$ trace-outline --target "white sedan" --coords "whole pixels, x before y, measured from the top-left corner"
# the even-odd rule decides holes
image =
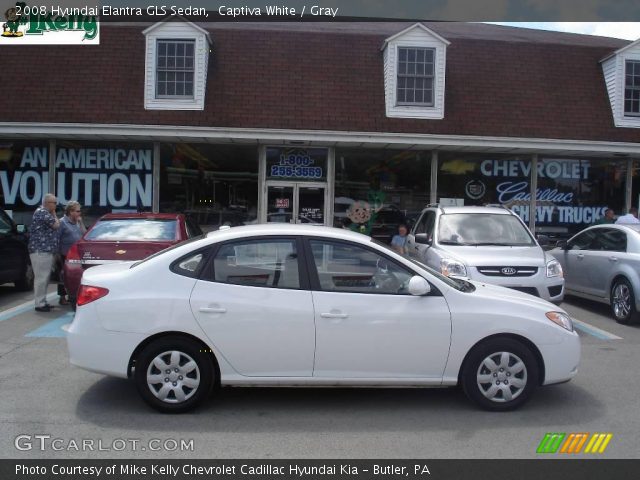
[[[488,410],[512,410],[527,401],[538,386],[568,381],[577,373],[580,357],[580,342],[568,314],[549,302],[516,291],[477,282],[447,278],[420,263],[401,256],[366,236],[340,229],[305,225],[270,224],[229,228],[175,246],[140,262],[104,265],[85,271],[77,299],[78,308],[67,337],[71,363],[84,369],[123,378],[133,377],[143,399],[156,409],[167,412],[187,411],[203,401],[216,386],[304,386],[437,387],[461,384],[467,396]]]

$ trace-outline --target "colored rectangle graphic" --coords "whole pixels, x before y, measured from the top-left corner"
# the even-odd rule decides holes
[[[545,434],[535,453],[544,454],[552,454],[556,453],[569,454],[577,454],[581,453],[596,454],[604,453],[613,436],[613,433],[597,433],[591,434],[587,432],[571,433],[562,433],[553,432]],[[585,443],[587,447],[583,450]]]

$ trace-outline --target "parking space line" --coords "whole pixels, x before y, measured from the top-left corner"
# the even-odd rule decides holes
[[[24,303],[1,312],[0,313],[0,321],[8,320],[20,314],[27,312],[31,310],[33,311],[35,307],[33,300]],[[47,295],[47,301],[53,301],[58,295],[54,292]]]
[[[67,324],[68,324],[73,320],[74,314],[73,312],[69,312],[30,332],[25,335],[27,337],[40,337],[53,338],[57,337],[64,338],[66,335],[66,331],[62,328]]]
[[[595,337],[599,339],[606,340],[620,340],[623,338],[606,331],[585,322],[573,318],[573,321],[575,328],[585,333]]]

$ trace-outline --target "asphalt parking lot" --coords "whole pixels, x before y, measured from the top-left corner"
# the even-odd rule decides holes
[[[582,458],[637,458],[640,422],[636,407],[640,389],[636,367],[640,362],[640,326],[620,326],[610,319],[607,306],[572,298],[562,305],[574,318],[583,343],[583,358],[579,374],[571,383],[541,388],[527,405],[512,413],[490,413],[479,410],[457,389],[224,389],[196,412],[180,415],[162,415],[144,405],[131,381],[108,378],[69,366],[63,327],[73,319],[70,307],[58,307],[48,313],[34,313],[30,294],[16,293],[10,286],[0,286],[0,385],[4,386],[0,402],[0,455],[4,458],[428,458],[536,458],[536,449],[547,432],[614,434],[604,453],[573,455]]]

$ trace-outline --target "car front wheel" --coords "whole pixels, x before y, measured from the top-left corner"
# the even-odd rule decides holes
[[[525,403],[531,396],[537,387],[539,374],[535,357],[531,350],[519,341],[508,338],[497,338],[489,340],[478,345],[471,351],[464,364],[461,375],[462,386],[466,395],[483,408],[492,411],[505,411],[514,409]]]
[[[621,324],[629,324],[633,322],[636,315],[635,300],[633,289],[629,281],[623,278],[619,278],[612,284],[610,301],[612,313],[616,321]]]
[[[194,341],[186,338],[162,338],[146,346],[137,359],[135,370],[135,381],[139,392],[144,400],[152,407],[162,412],[171,413],[185,412],[194,408],[208,396],[214,383],[215,372],[212,361],[207,351]]]

